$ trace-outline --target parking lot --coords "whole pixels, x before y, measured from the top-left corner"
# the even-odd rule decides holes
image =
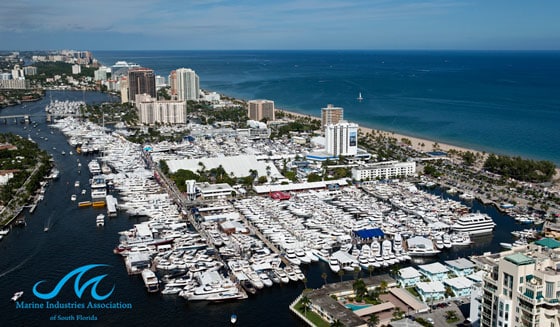
[[[462,325],[465,318],[458,307],[454,302],[448,302],[432,306],[435,307],[430,311],[425,313],[421,313],[414,315],[417,318],[422,318],[427,321],[431,322],[433,326],[453,326]],[[446,318],[446,311],[455,311],[459,319],[453,323],[447,323]]]

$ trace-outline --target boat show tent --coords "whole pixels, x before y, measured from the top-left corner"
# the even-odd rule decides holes
[[[533,242],[538,245],[552,249],[556,249],[556,248],[560,247],[560,242],[559,242],[552,238],[543,238],[543,239]]]
[[[383,238],[385,234],[384,233],[380,228],[376,228],[372,229],[365,229],[361,230],[353,231],[353,235],[363,240],[369,240],[375,238]]]

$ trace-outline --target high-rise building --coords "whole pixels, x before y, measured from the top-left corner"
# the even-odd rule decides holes
[[[121,76],[119,82],[121,97],[121,103],[128,103],[129,101],[128,97],[129,91],[129,87],[128,80],[127,76]]]
[[[187,118],[187,110],[185,101],[175,100],[156,100],[148,95],[142,94],[137,96],[135,105],[138,109],[139,123],[151,125],[156,123],[171,124],[186,124]]]
[[[148,68],[139,67],[129,69],[128,73],[128,77],[129,101],[134,102],[137,94],[149,94],[152,98],[156,98],[155,75],[153,70]]]
[[[195,101],[199,99],[199,78],[196,74],[194,70],[187,68],[180,68],[175,71],[176,75],[176,85],[177,99],[182,101],[191,100],[195,100]]]
[[[479,326],[484,327],[492,327],[496,326],[505,327],[528,326],[534,327],[545,326],[560,326],[560,242],[550,238],[545,238],[528,245],[517,246],[510,250],[495,254],[487,254],[472,258],[477,265],[488,272],[483,280],[480,317]]]
[[[24,79],[25,77],[23,69],[19,66],[19,65],[15,64],[12,70],[12,79],[16,80],[19,79]]]
[[[25,66],[24,68],[23,66],[24,73],[26,76],[30,76],[37,75],[37,67],[33,66]]]
[[[248,115],[249,119],[257,121],[262,121],[260,120],[266,119],[270,121],[275,121],[275,110],[274,101],[268,100],[249,100],[248,103]]]
[[[172,71],[171,71],[168,77],[168,80],[170,88],[170,95],[173,97],[171,98],[176,98],[177,93],[176,76],[176,71],[174,70]]]
[[[81,72],[81,66],[79,64],[76,64],[72,65],[72,73],[73,75],[80,74]]]
[[[321,109],[321,123],[323,128],[327,125],[333,124],[337,124],[343,120],[343,108],[341,107],[335,107],[331,104],[328,104],[327,107]]]
[[[349,123],[345,121],[342,121],[337,124],[330,124],[325,127],[325,136],[326,152],[333,156],[354,156],[357,154],[358,142],[357,138],[358,132],[358,125],[354,123]]]

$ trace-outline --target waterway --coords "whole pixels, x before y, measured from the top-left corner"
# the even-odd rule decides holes
[[[128,276],[122,258],[111,253],[119,238],[118,232],[132,227],[139,220],[130,218],[126,213],[120,213],[114,218],[106,218],[105,225],[102,229],[95,226],[95,217],[100,213],[105,213],[105,209],[77,208],[77,202],[86,199],[80,192],[88,183],[87,163],[94,157],[68,153],[73,150],[59,130],[50,128],[45,121],[44,107],[48,104],[50,94],[53,99],[86,100],[89,104],[115,100],[107,95],[93,92],[50,91],[46,98],[40,101],[3,109],[0,115],[30,114],[36,126],[10,122],[0,124],[0,133],[10,132],[34,139],[41,148],[52,154],[56,166],[61,172],[59,179],[49,183],[44,200],[40,202],[32,215],[25,210],[27,227],[15,228],[0,242],[0,300],[4,299],[5,303],[0,309],[1,320],[14,326],[60,325],[59,318],[95,315],[97,319],[96,325],[144,326],[186,324],[190,326],[223,326],[229,324],[229,317],[234,312],[238,317],[238,326],[304,326],[288,309],[288,305],[303,291],[303,282],[268,288],[247,300],[217,304],[199,303],[190,303],[178,297],[147,293],[140,276]],[[51,291],[62,277],[74,269],[91,264],[109,265],[84,273],[80,286],[93,277],[103,274],[107,275],[99,284],[97,290],[100,295],[108,293],[114,285],[114,291],[105,302],[130,304],[132,309],[22,309],[8,299],[17,291],[25,291],[20,301],[27,303],[45,303],[33,294],[33,285],[42,280],[46,281],[37,288],[45,293]],[[513,219],[497,211],[494,207],[484,206],[475,201],[471,205],[475,211],[488,212],[498,225],[493,235],[477,239],[472,245],[444,252],[432,260],[447,260],[500,249],[499,242],[512,242],[511,232],[528,226],[516,224]],[[317,288],[323,284],[322,273],[327,272],[329,282],[339,281],[340,277],[330,272],[326,264],[319,263],[301,267],[308,280],[308,287]],[[90,287],[86,288],[82,298],[77,298],[72,278],[50,302],[71,303],[87,303],[91,300]],[[451,197],[438,189],[429,190],[444,197]],[[76,202],[70,200],[71,194],[78,194]],[[74,182],[80,180],[81,188],[75,189]],[[347,274],[344,279],[353,279],[352,274]],[[50,227],[48,232],[43,231],[45,226]],[[78,163],[82,165],[81,174]]]

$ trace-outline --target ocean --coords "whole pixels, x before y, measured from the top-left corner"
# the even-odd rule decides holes
[[[560,52],[414,51],[94,51],[93,56],[108,67],[121,59],[154,69],[158,75],[167,77],[171,70],[183,67],[194,69],[199,76],[201,88],[242,99],[267,99],[275,101],[276,107],[302,113],[320,116],[320,110],[328,104],[343,107],[345,118],[361,125],[493,153],[519,156],[541,160],[548,160],[560,165],[560,129],[558,125],[560,119]],[[360,91],[364,99],[360,103],[357,99]]]

